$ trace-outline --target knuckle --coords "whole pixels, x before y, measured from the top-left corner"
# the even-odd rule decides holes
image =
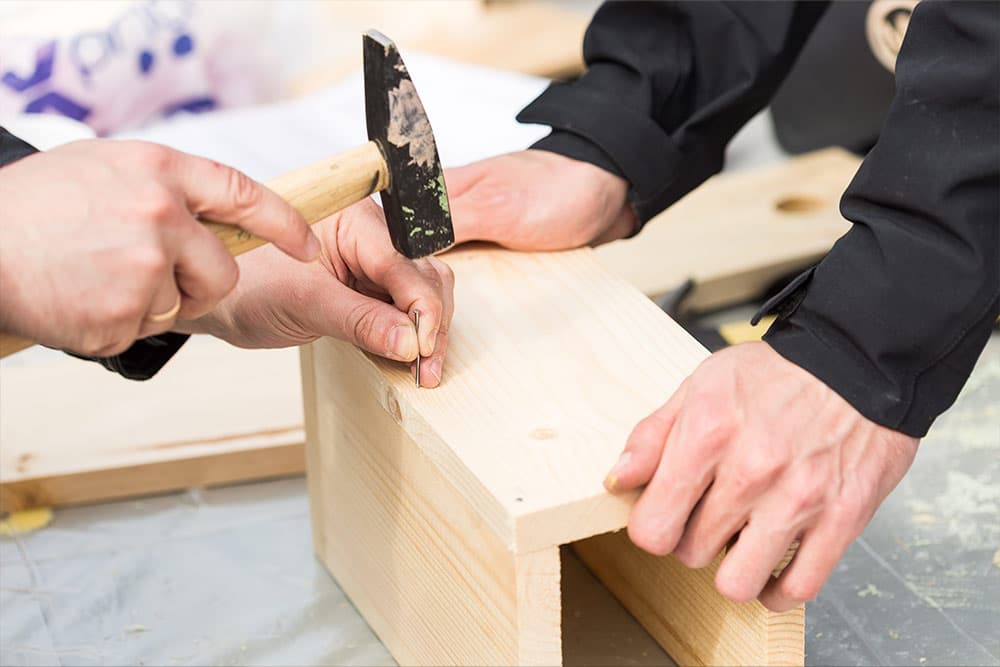
[[[788,503],[789,510],[796,515],[810,512],[822,504],[826,496],[826,490],[822,480],[806,478],[799,478],[794,484],[789,494]]]
[[[227,188],[233,207],[244,212],[252,210],[259,206],[262,196],[262,190],[255,181],[239,170],[231,169],[228,176]]]
[[[778,582],[778,589],[782,597],[795,602],[800,603],[812,600],[818,595],[822,586],[822,582],[814,578],[806,579],[790,579]]]
[[[770,486],[782,473],[784,466],[773,457],[761,454],[763,455],[753,456],[743,461],[738,467],[731,481],[731,487],[736,495],[743,498],[754,495]]]
[[[145,245],[132,250],[129,259],[130,273],[135,276],[138,283],[156,281],[162,277],[169,267],[169,262],[163,249],[155,245]]]
[[[168,191],[164,188],[154,187],[142,195],[137,203],[139,219],[159,224],[165,223],[174,220],[177,216],[178,207],[177,203]]]
[[[129,142],[126,147],[133,158],[142,166],[158,172],[164,170],[169,166],[173,153],[168,147],[156,143],[136,141],[137,142]]]
[[[453,269],[446,263],[436,258],[433,257],[429,259],[440,276],[444,285],[450,287],[454,285],[455,281],[455,277]]]
[[[666,437],[664,425],[657,415],[653,414],[641,420],[634,428],[629,439],[629,444],[633,447],[646,448],[651,447],[662,446]]]
[[[630,521],[627,530],[628,536],[635,546],[653,555],[662,556],[669,554],[673,550],[674,542],[664,531],[652,528],[645,522],[641,521]]]
[[[347,331],[350,331],[354,341],[371,341],[376,331],[376,322],[375,309],[372,304],[363,303],[356,306],[349,311],[347,319],[348,323]]]
[[[718,592],[724,597],[734,602],[743,603],[753,600],[757,596],[757,591],[750,590],[748,586],[737,578],[727,575],[721,571],[716,575],[715,585]]]

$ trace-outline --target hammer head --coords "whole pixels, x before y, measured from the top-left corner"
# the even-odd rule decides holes
[[[390,185],[380,193],[387,224],[394,247],[410,259],[426,256],[450,247],[455,241],[444,177],[430,123],[404,64],[394,43],[376,30],[370,30],[364,34],[364,73],[367,127],[369,139],[377,143],[385,157]]]

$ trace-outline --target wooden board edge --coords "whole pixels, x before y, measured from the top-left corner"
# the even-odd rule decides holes
[[[708,567],[696,570],[688,569],[671,557],[658,558],[641,551],[630,542],[624,530],[590,538],[573,544],[573,548],[584,563],[661,645],[678,664],[689,665],[729,664],[734,665],[804,665],[804,659],[804,618],[803,608],[780,614],[769,611],[757,602],[739,604],[726,600],[714,589],[714,575],[721,558]]]
[[[197,486],[213,486],[302,474],[305,469],[304,445],[298,437],[292,442],[243,450],[236,450],[189,458],[181,458],[151,463],[17,480],[0,483],[0,512],[10,512],[39,507],[51,507],[82,504],[164,493]]]
[[[563,664],[562,643],[562,626],[561,560],[559,547],[555,546],[514,557],[517,592],[516,604],[517,608],[518,664],[543,666]]]

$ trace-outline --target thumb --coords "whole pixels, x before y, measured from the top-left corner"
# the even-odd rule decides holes
[[[408,362],[415,361],[418,351],[417,334],[413,323],[406,314],[392,305],[348,289],[327,291],[326,303],[319,304],[311,310],[317,319],[311,327],[316,333],[333,336],[351,343],[368,352],[393,360]]]

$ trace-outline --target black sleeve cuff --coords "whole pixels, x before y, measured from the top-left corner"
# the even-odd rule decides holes
[[[678,178],[681,155],[665,132],[650,118],[626,107],[608,102],[603,95],[562,83],[555,83],[517,115],[517,120],[522,123],[545,124],[553,128],[553,133],[531,147],[546,150],[594,164],[626,179],[630,185],[630,199],[642,225],[694,187]]]
[[[117,373],[130,380],[147,380],[154,376],[174,355],[187,340],[189,335],[169,332],[138,340],[125,352],[111,357],[91,357],[69,353],[79,358],[97,362],[110,371]]]
[[[156,374],[188,339],[187,335],[169,332],[137,341],[127,350],[121,354],[110,357],[91,357],[69,353],[73,356],[83,359],[98,362],[109,370],[132,380],[146,380]],[[37,149],[0,127],[0,167],[37,152]]]
[[[39,151],[36,148],[7,131],[7,130],[0,125],[0,167],[18,160]]]

